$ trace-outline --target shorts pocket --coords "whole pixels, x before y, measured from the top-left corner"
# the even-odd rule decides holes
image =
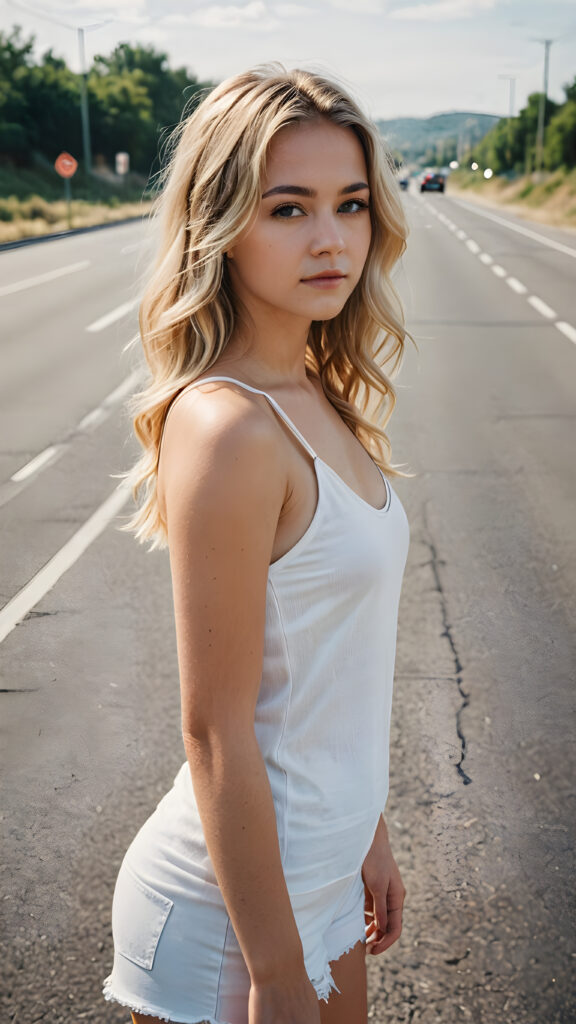
[[[124,860],[119,873],[114,893],[112,912],[112,925],[115,950],[133,963],[148,970],[152,969],[157,946],[164,927],[173,905],[173,901],[155,890],[139,878]]]

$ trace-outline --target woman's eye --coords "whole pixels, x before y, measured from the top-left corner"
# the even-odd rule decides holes
[[[283,204],[275,209],[272,215],[283,219],[291,219],[295,217],[304,216],[304,212],[300,207],[293,204]]]
[[[351,199],[342,204],[340,208],[343,212],[348,213],[354,213],[358,212],[362,210],[368,209],[368,204],[364,200],[358,199]]]

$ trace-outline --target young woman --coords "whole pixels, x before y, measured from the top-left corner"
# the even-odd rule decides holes
[[[169,548],[182,698],[182,726],[186,758],[172,788],[129,846],[118,877],[113,901],[114,963],[104,994],[130,1008],[135,1024],[164,1020],[192,1024],[366,1024],[365,954],[385,951],[400,935],[404,890],[382,815],[388,791],[389,724],[399,595],[409,541],[408,519],[387,478],[406,474],[390,466],[387,434],[365,414],[375,397],[391,414],[396,395],[382,365],[402,356],[405,331],[389,272],[405,248],[405,224],[394,175],[377,130],[342,90],[319,76],[274,65],[256,69],[224,82],[183,122],[161,198],[162,238],[159,257],[141,306],[141,336],[152,379],[135,406],[135,430],[146,452],[134,471],[135,492],[144,487],[145,501],[128,526],[140,537]]]

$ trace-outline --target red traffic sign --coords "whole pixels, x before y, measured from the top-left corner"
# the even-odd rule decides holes
[[[61,177],[68,178],[72,177],[77,170],[78,164],[74,157],[64,150],[57,158],[54,164],[56,171]]]

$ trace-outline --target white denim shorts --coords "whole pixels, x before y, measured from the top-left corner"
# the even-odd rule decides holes
[[[182,1024],[247,1024],[250,981],[246,966],[218,887],[200,878],[195,885],[186,872],[171,885],[151,885],[129,859],[129,850],[120,869],[114,893],[112,919],[115,951],[113,971],[104,983],[104,998],[117,1002],[135,1011]],[[320,999],[327,1000],[331,990],[337,991],[329,966],[360,941],[365,941],[364,892],[362,879],[359,873],[315,890],[290,897],[304,948],[306,969]]]

